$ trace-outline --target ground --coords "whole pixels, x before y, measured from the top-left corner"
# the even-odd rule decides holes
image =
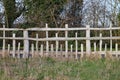
[[[120,63],[119,59],[104,58],[100,59],[92,58],[85,58],[80,60],[68,59],[63,58],[65,59],[49,58],[51,57],[43,58],[38,57],[34,58],[23,59],[7,58],[1,58],[0,61],[0,80],[120,80]]]

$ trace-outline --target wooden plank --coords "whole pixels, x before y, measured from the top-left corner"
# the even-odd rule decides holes
[[[68,58],[68,39],[67,41],[68,37],[68,30],[67,32],[68,28],[68,24],[66,24],[65,27],[66,28],[65,35],[65,39],[64,37],[65,41],[65,53],[66,51],[65,57]]]
[[[28,31],[26,29],[23,34],[24,38],[24,55],[23,53],[24,56],[22,57],[27,58],[28,57],[29,51],[29,43],[28,36],[29,38],[28,33]]]
[[[88,25],[85,27],[87,28],[86,33],[86,53],[89,54],[91,53],[91,49],[90,38],[90,26]]]
[[[15,33],[13,33],[13,45],[12,43],[13,47],[13,53],[12,51],[13,58],[15,58],[16,48],[16,42],[14,38],[15,38]]]

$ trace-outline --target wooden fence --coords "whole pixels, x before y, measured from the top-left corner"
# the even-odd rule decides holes
[[[61,55],[67,58],[67,57],[72,56],[70,57],[74,56],[74,58],[78,59],[78,58],[83,56],[85,53],[88,54],[94,53],[97,54],[106,54],[107,52],[116,56],[119,56],[120,54],[118,45],[120,44],[116,43],[113,46],[113,40],[120,40],[120,36],[113,36],[112,33],[113,30],[120,30],[120,27],[113,27],[111,26],[107,28],[90,28],[89,24],[88,26],[87,24],[86,27],[69,28],[67,24],[66,23],[65,28],[49,28],[47,23],[45,28],[29,28],[25,29],[13,28],[5,28],[5,26],[2,27],[4,28],[0,28],[0,31],[2,31],[2,35],[0,38],[1,41],[2,39],[2,48],[1,52],[2,56],[5,56],[7,54],[13,56],[11,57],[16,57],[20,58],[22,54],[23,59],[29,56],[30,56],[34,57],[35,55],[44,56],[48,56],[53,55],[57,57],[58,57]],[[91,37],[91,31],[109,31],[109,36],[105,37],[102,36],[102,33],[98,36]],[[37,35],[36,33],[36,37],[30,37],[29,34],[30,31],[39,32],[44,31],[46,35],[46,37],[44,38],[40,38],[38,33]],[[10,38],[9,36],[7,37],[6,35],[8,31],[22,31],[22,37],[16,36],[16,35],[14,32]],[[86,36],[82,37],[79,37],[77,32],[81,32],[79,31],[85,31]],[[70,37],[68,36],[70,31],[76,31],[75,35],[74,37]],[[63,31],[65,36],[63,37],[59,37],[58,34],[60,33],[56,33],[59,31]],[[54,37],[49,37],[49,32],[51,32],[54,31],[56,32]],[[103,40],[108,40],[110,41],[109,46],[110,44],[109,49],[111,50],[108,50],[108,44],[104,43],[103,44]],[[12,40],[12,45],[10,44],[6,44],[6,40]],[[22,46],[20,42],[15,42],[18,40],[24,41]],[[50,41],[54,41],[55,43],[55,45],[49,43]],[[63,41],[66,43],[63,45],[58,42]],[[78,41],[85,41],[85,43],[80,43],[79,45]],[[44,41],[45,43],[45,45],[41,44],[38,43]],[[35,47],[33,43],[30,43],[30,41],[35,41]],[[70,44],[69,41],[73,42],[74,40],[75,44]],[[96,41],[93,43],[90,42],[94,41]],[[99,46],[95,45],[98,44],[99,44]],[[113,47],[114,46],[114,50],[112,49]],[[23,49],[20,48],[23,47]],[[98,41],[97,43],[96,40]]]

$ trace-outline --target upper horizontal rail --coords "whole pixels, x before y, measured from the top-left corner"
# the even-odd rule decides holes
[[[107,28],[29,28],[25,29],[17,28],[0,28],[0,31],[4,31],[2,30],[9,31],[19,31],[17,30],[22,31],[26,30],[29,31],[68,31],[81,30],[88,30],[86,29],[95,30],[116,30],[120,29],[120,27],[111,27]]]

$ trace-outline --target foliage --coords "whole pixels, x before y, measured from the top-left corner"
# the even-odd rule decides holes
[[[69,22],[70,26],[75,27],[73,26],[78,27],[80,27],[82,24],[83,15],[82,17],[83,13],[82,15],[83,5],[83,1],[85,0],[70,0],[69,4],[70,2],[71,4],[70,9],[68,10],[66,10],[66,16],[68,20],[67,21],[68,24]]]
[[[19,10],[16,6],[16,1],[14,0],[3,0],[3,2],[5,10],[5,20],[6,26],[10,28],[13,27],[13,24],[16,19],[17,18],[21,15],[24,10],[24,8],[20,9]]]
[[[27,11],[26,11],[25,15],[28,22],[30,22],[38,24],[38,26],[44,26],[44,23],[49,23],[50,25],[55,27],[55,24],[57,27],[58,20],[61,18],[59,16],[63,9],[64,5],[67,1],[68,0],[25,0],[25,2],[24,2],[26,6]]]
[[[48,23],[51,25],[49,26],[56,27],[62,27],[65,23],[67,20],[67,23],[72,23],[77,24],[75,23],[79,24],[78,23],[80,24],[82,19],[81,14],[79,16],[79,12],[83,11],[82,10],[82,8],[83,0],[73,0],[75,1],[71,0],[24,0],[24,6],[21,6],[24,8],[18,8],[17,4],[15,0],[3,0],[5,11],[5,19],[6,25],[7,27],[11,27],[13,26],[13,22],[24,12],[22,11],[25,11],[24,15],[26,19],[27,22],[30,23],[34,23],[38,25],[36,26],[44,26],[44,23]],[[62,12],[65,13],[61,15],[66,15],[67,18],[61,18],[61,16],[60,16]],[[66,7],[67,7],[71,6],[70,8],[71,9],[66,12]],[[68,3],[72,3],[72,5],[70,4]],[[70,5],[65,5],[68,4]],[[22,4],[21,2],[20,4]]]

